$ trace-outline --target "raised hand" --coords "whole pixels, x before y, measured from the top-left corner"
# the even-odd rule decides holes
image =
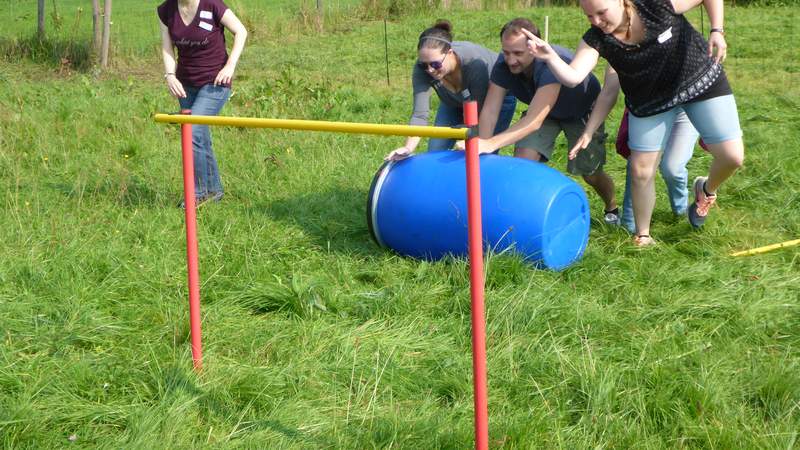
[[[491,153],[496,150],[491,144],[488,139],[478,139],[478,154]],[[455,150],[464,151],[466,150],[466,142],[463,140],[457,140],[454,147]]]
[[[528,38],[527,45],[529,50],[533,56],[539,59],[546,60],[557,55],[556,53],[549,44],[526,29],[521,29],[522,33]]]

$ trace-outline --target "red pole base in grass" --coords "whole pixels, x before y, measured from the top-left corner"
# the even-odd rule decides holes
[[[191,346],[194,369],[199,372],[202,368],[201,318],[200,312],[198,253],[198,247],[196,233],[196,208],[193,161],[192,124],[181,124],[181,138],[183,169],[185,215],[186,228],[187,264],[189,291],[190,324],[191,336]],[[191,114],[191,110],[181,110],[181,114],[187,115]]]
[[[487,372],[485,340],[484,293],[480,184],[480,174],[478,144],[478,137],[474,136],[466,140],[466,166],[468,209],[468,230],[470,274],[473,362],[475,425],[475,449],[488,450],[488,411]],[[464,113],[465,125],[472,127],[478,125],[478,112],[477,101],[464,102]]]

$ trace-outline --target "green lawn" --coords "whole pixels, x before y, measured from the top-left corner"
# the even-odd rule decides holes
[[[198,210],[206,370],[193,373],[189,345],[183,213],[175,207],[182,190],[178,128],[153,123],[152,114],[178,110],[163,84],[154,2],[116,2],[114,67],[103,73],[60,63],[58,49],[77,49],[89,32],[90,16],[75,25],[77,1],[56,2],[65,22],[43,49],[27,51],[35,25],[35,1],[11,1],[13,23],[0,31],[5,52],[0,61],[0,394],[0,442],[4,448],[196,448],[206,446],[246,448],[470,448],[473,434],[468,267],[463,259],[431,263],[402,258],[376,246],[369,238],[364,210],[368,186],[384,155],[403,138],[215,128],[215,145],[227,191],[224,201]],[[660,246],[637,252],[626,233],[594,223],[586,256],[561,273],[535,270],[510,254],[486,259],[490,438],[496,448],[786,448],[800,448],[800,254],[797,247],[748,258],[729,258],[728,252],[800,237],[800,67],[796,47],[800,7],[726,9],[729,58],[725,66],[737,99],[748,154],[744,169],[725,185],[707,226],[699,233],[671,215],[661,183],[652,231]],[[226,115],[406,123],[410,109],[410,75],[418,33],[438,17],[449,17],[457,36],[496,48],[499,25],[517,15],[550,16],[552,42],[574,48],[587,23],[578,8],[414,13],[389,22],[390,87],[386,84],[382,21],[363,21],[358,14],[332,15],[321,32],[286,2],[232,1],[255,31],[243,57]],[[710,157],[699,149],[689,166],[691,177],[706,173]],[[625,161],[611,156],[608,167],[621,192]],[[563,168],[565,144],[560,140],[554,167]],[[600,218],[601,202],[591,193],[593,217]],[[617,109],[607,127],[613,134],[620,114]]]

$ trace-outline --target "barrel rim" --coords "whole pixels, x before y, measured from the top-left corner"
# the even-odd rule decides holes
[[[384,183],[392,166],[394,165],[394,161],[386,161],[377,171],[373,178],[367,198],[367,206],[366,211],[368,228],[373,239],[380,247],[388,247],[381,238],[377,218],[377,206],[381,191]]]

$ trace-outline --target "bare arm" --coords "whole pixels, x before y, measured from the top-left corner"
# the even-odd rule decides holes
[[[727,44],[723,34],[715,31],[710,33],[708,39],[708,56],[714,58],[717,63],[722,63],[726,59],[727,49]],[[708,13],[711,28],[717,30],[722,30],[724,23],[724,6],[722,0],[704,0],[703,2]]]
[[[395,149],[384,157],[384,160],[389,161],[396,161],[404,159],[411,155],[415,150],[421,140],[421,137],[412,136],[408,136],[404,145],[404,146]]]
[[[486,139],[492,137],[507,90],[490,81],[489,86],[485,101],[479,117],[479,137]]]
[[[605,120],[615,105],[617,101],[620,89],[618,74],[611,66],[608,66],[605,73],[604,84],[602,89],[596,101],[586,125],[584,133],[591,136],[600,126]]]
[[[703,0],[702,4],[703,3],[708,13],[711,28],[723,28],[724,22],[724,5],[723,0]]]
[[[173,47],[173,43],[167,26],[160,22],[160,27],[162,46],[162,56],[165,72],[165,77],[171,96],[178,98],[185,98],[186,94],[181,83],[175,76],[177,64],[176,61]]]
[[[419,144],[422,138],[415,136],[409,136],[406,140],[404,146],[398,149],[402,151],[404,149],[408,150],[406,155],[414,152],[416,148]]]
[[[528,47],[531,53],[537,58],[545,61],[552,72],[562,85],[572,88],[583,82],[596,65],[599,59],[599,53],[582,40],[579,44],[572,62],[568,64],[555,52],[549,44],[526,30],[521,30],[528,38]]]
[[[683,14],[696,7],[701,4],[703,4],[708,13],[711,29],[716,30],[722,30],[724,23],[724,5],[723,0],[671,0],[673,8],[677,14]],[[710,33],[708,39],[708,56],[714,58],[715,62],[721,63],[725,60],[727,51],[727,44],[723,34],[715,31]]]
[[[538,88],[535,95],[525,116],[507,130],[488,139],[481,139],[480,152],[485,153],[491,152],[497,149],[510,144],[515,143],[531,133],[539,129],[557,101],[561,86],[560,84],[553,83]]]
[[[600,127],[616,104],[620,88],[618,73],[609,65],[606,70],[603,87],[596,100],[586,124],[583,132],[569,152],[569,158],[574,159],[580,151],[587,147],[596,131]]]
[[[696,7],[704,2],[704,0],[671,0],[673,8],[677,14],[683,14],[688,11]],[[718,1],[721,5],[722,0],[713,0]],[[713,21],[712,26],[713,28]]]
[[[216,77],[214,83],[216,85],[228,85],[231,81],[239,59],[243,51],[248,32],[241,22],[231,9],[227,9],[220,21],[224,27],[231,31],[234,36],[234,41],[231,52],[225,65],[220,71]]]
[[[165,69],[165,73],[170,73],[174,74],[177,66],[174,53],[172,40],[167,27],[162,23],[160,23],[160,27],[162,46],[162,57]]]

